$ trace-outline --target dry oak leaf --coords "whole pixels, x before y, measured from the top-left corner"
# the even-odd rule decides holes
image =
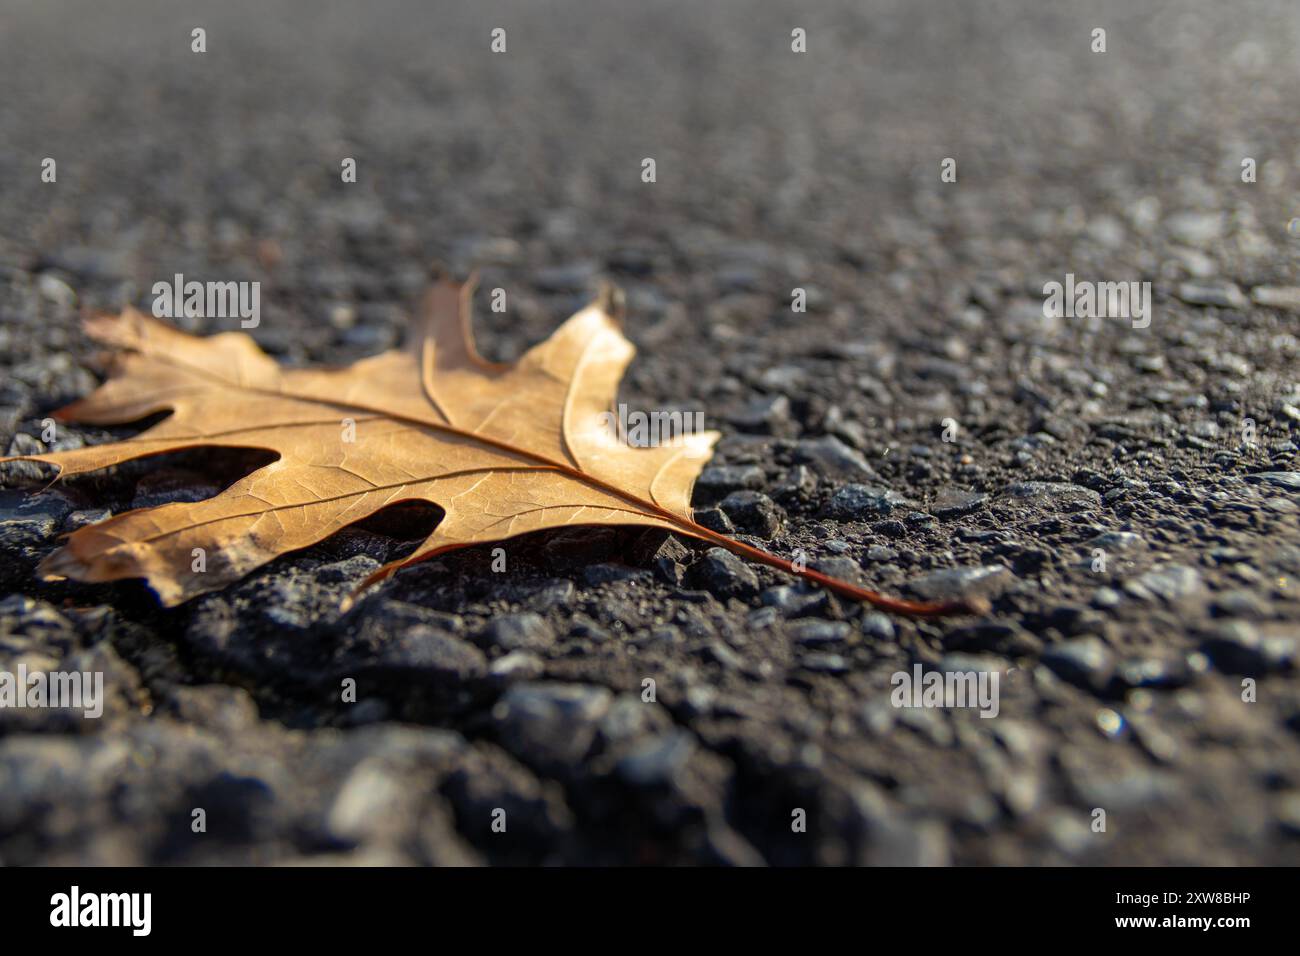
[[[224,586],[279,556],[308,546],[397,502],[433,502],[446,516],[410,556],[379,569],[362,589],[403,567],[455,549],[571,525],[643,525],[704,540],[823,585],[847,597],[905,613],[938,614],[977,609],[970,602],[919,603],[890,598],[808,569],[698,525],[692,519],[691,490],[719,435],[715,432],[689,435],[662,447],[631,447],[619,440],[607,416],[635,349],[618,328],[614,293],[608,291],[512,364],[488,363],[474,349],[469,321],[472,285],[440,280],[429,288],[417,313],[408,346],[333,369],[283,369],[242,332],[201,338],[181,333],[133,309],[86,321],[88,335],[116,348],[107,381],[89,396],[58,411],[58,418],[99,425],[124,424],[167,411],[169,416],[132,439],[17,459],[55,464],[62,479],[152,455],[201,447],[265,448],[279,457],[210,499],[130,511],[76,531],[40,567],[47,579],[71,578],[90,583],[143,577],[168,607]],[[194,549],[202,548],[207,567],[194,571]]]

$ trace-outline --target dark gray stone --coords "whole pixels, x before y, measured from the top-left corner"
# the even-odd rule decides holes
[[[861,630],[867,638],[880,641],[892,641],[895,636],[895,629],[890,617],[881,611],[867,610],[863,614],[860,624]]]
[[[726,420],[737,428],[748,432],[769,433],[788,421],[790,416],[790,402],[784,395],[756,397],[737,410],[728,415]]]
[[[754,491],[740,491],[729,494],[719,505],[737,529],[764,538],[770,538],[780,530],[782,523],[782,513],[778,506],[764,494]]]
[[[761,600],[764,605],[773,608],[786,618],[794,618],[823,612],[829,604],[829,599],[824,589],[801,585],[784,584],[768,588],[762,592]]]
[[[1014,578],[1009,568],[1001,565],[989,565],[943,569],[926,573],[909,581],[908,588],[922,598],[930,601],[977,596],[990,596],[999,593],[1009,587]]]
[[[850,669],[848,662],[843,656],[833,653],[815,652],[801,654],[797,661],[798,666],[805,670],[817,673],[836,674],[847,673]]]
[[[1292,471],[1277,471],[1257,473],[1247,476],[1247,480],[1259,483],[1265,483],[1291,492],[1300,492],[1300,472]]]
[[[839,489],[822,509],[820,516],[842,521],[867,521],[887,515],[896,507],[909,504],[906,498],[886,488],[854,484],[850,484]]]
[[[977,492],[946,489],[937,494],[929,509],[930,513],[937,517],[944,519],[958,517],[974,513],[984,507],[988,499],[987,495]]]
[[[1298,642],[1293,630],[1289,628],[1279,633],[1268,625],[1239,620],[1229,620],[1214,625],[1200,645],[1201,651],[1207,655],[1217,668],[1225,673],[1256,677],[1292,670],[1297,662]]]
[[[1067,682],[1094,692],[1103,691],[1114,672],[1114,659],[1108,648],[1096,637],[1084,637],[1065,641],[1051,645],[1044,650],[1040,661]]]
[[[1047,509],[1078,510],[1093,509],[1101,506],[1101,497],[1096,491],[1076,485],[1063,483],[1031,481],[1018,483],[1008,486],[1000,496],[1003,500],[1019,501]]]
[[[1188,304],[1240,309],[1248,306],[1248,300],[1236,284],[1229,282],[1184,282],[1179,285],[1177,293],[1179,298]]]
[[[842,644],[848,641],[853,630],[848,623],[840,621],[829,621],[808,619],[795,622],[788,627],[788,634],[795,644],[811,647],[835,644]]]
[[[1205,586],[1199,571],[1191,567],[1179,565],[1173,565],[1153,569],[1124,584],[1124,591],[1133,597],[1143,601],[1176,604],[1201,598],[1205,593]]]
[[[798,442],[795,449],[795,455],[798,460],[811,465],[821,474],[828,477],[838,476],[876,478],[876,474],[861,453],[851,448],[835,436],[825,435],[815,439],[804,439]]]
[[[616,766],[616,772],[622,779],[635,786],[642,787],[671,785],[682,772],[697,747],[695,737],[687,731],[674,729],[639,742],[635,748],[620,759]]]
[[[699,586],[721,597],[733,597],[745,599],[754,596],[759,591],[759,583],[755,572],[740,558],[723,548],[711,548],[691,570],[691,576]]]
[[[765,480],[762,469],[752,465],[740,466],[725,466],[719,465],[706,467],[702,472],[696,482],[696,491],[717,500],[736,490],[755,490],[763,487]]]
[[[545,649],[555,642],[555,633],[545,619],[533,612],[522,612],[502,615],[492,620],[483,631],[482,640],[488,644],[508,651],[530,649]]]
[[[731,520],[725,512],[719,508],[700,508],[695,510],[694,516],[697,523],[708,529],[722,534],[731,535],[735,533],[735,528]]]
[[[545,767],[570,767],[582,760],[594,742],[600,722],[610,707],[612,695],[606,688],[579,684],[526,682],[512,685],[493,709],[492,714],[504,746],[525,763]]]
[[[532,680],[542,675],[544,671],[544,663],[539,657],[526,651],[512,651],[492,662],[488,670],[492,681],[503,684]]]

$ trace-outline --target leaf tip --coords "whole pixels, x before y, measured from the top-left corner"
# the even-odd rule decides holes
[[[615,320],[621,322],[626,312],[626,296],[620,287],[610,282],[602,282],[599,288],[596,299],[594,304]]]

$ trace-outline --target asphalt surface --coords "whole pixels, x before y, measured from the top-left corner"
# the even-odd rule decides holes
[[[628,292],[627,332],[641,350],[622,391],[630,408],[699,410],[725,437],[694,498],[703,520],[883,589],[926,596],[980,592],[994,599],[989,615],[928,622],[882,616],[691,544],[633,530],[538,535],[510,543],[505,574],[478,548],[403,573],[344,617],[337,600],[380,562],[409,550],[436,513],[388,514],[171,612],[140,586],[41,583],[33,570],[63,532],[128,508],[213,495],[251,463],[213,454],[170,457],[32,495],[17,467],[0,493],[0,669],[103,671],[107,701],[96,721],[48,710],[0,709],[0,861],[7,863],[270,863],[1254,864],[1300,860],[1300,377],[1297,360],[1300,146],[1300,9],[1292,2],[705,3],[9,3],[0,27],[0,449],[36,451],[47,412],[95,386],[94,350],[77,329],[78,311],[148,304],[156,280],[260,280],[260,345],[286,363],[342,363],[398,344],[431,260],[482,271],[481,305],[500,286],[511,308],[475,320],[485,352],[504,359],[545,336],[607,278]],[[1151,322],[1044,316],[1045,282],[1151,282]],[[895,708],[891,679],[921,669],[999,674],[997,717],[969,708]],[[72,427],[55,448],[133,432]],[[192,332],[224,331],[228,319],[188,320]],[[791,29],[806,29],[808,53],[791,52]],[[43,158],[57,160],[57,182],[41,182]],[[205,54],[191,51],[192,28],[207,30]]]

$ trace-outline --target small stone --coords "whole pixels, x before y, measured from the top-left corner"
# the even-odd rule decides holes
[[[935,527],[935,521],[934,517],[924,512],[912,511],[905,516],[906,523],[912,528],[920,530],[927,530]]]
[[[572,620],[569,631],[570,635],[574,637],[583,638],[596,643],[604,643],[612,640],[612,634],[604,627],[584,614],[575,614]]]
[[[1098,588],[1094,593],[1090,603],[1095,608],[1103,610],[1109,610],[1118,607],[1122,602],[1122,596],[1119,592],[1112,588],[1103,586]]]
[[[790,419],[790,403],[785,395],[778,394],[773,396],[764,396],[748,402],[737,411],[727,416],[727,421],[739,429],[746,432],[769,433]]]
[[[679,540],[670,534],[664,537],[646,558],[661,579],[671,584],[680,586],[684,582],[685,572],[685,565],[691,559],[691,551]]]
[[[1187,304],[1240,309],[1248,306],[1248,300],[1236,284],[1229,282],[1184,282],[1178,286],[1177,296]]]
[[[831,476],[844,475],[875,478],[876,474],[862,455],[834,436],[826,435],[815,439],[804,439],[797,443],[794,452],[797,459],[812,465],[824,475]]]
[[[1258,305],[1287,311],[1300,312],[1300,287],[1259,286],[1252,290],[1252,300]]]
[[[555,609],[566,609],[572,607],[576,597],[576,588],[572,581],[563,579],[557,579],[547,584],[531,596],[528,603],[539,613]]]
[[[914,821],[896,811],[873,785],[858,784],[851,793],[854,812],[869,837],[858,862],[869,866],[902,867],[931,867],[948,865],[950,855],[945,828],[933,821]]]
[[[759,585],[756,573],[741,559],[723,548],[711,548],[692,569],[692,576],[700,586],[717,595],[727,597],[748,598],[758,593]]]
[[[1263,472],[1246,476],[1248,481],[1259,483],[1266,483],[1293,492],[1300,492],[1300,472],[1290,471],[1281,471],[1277,472]]]
[[[812,564],[814,569],[828,575],[853,584],[862,584],[864,576],[860,565],[850,557],[840,555],[818,558]]]
[[[848,623],[840,621],[829,621],[810,619],[797,622],[789,626],[788,632],[793,643],[813,647],[831,644],[841,644],[848,640],[852,630]]]
[[[600,721],[609,709],[613,696],[608,689],[592,685],[526,682],[511,686],[492,710],[492,715],[499,728],[502,743],[522,761],[544,766],[571,768],[586,755],[596,737]]]
[[[1279,825],[1287,832],[1293,836],[1300,836],[1300,792],[1292,791],[1279,797],[1275,806],[1275,812]]]
[[[535,655],[526,651],[517,650],[511,652],[492,662],[488,670],[490,677],[500,683],[511,683],[521,680],[532,680],[540,676],[544,670],[544,665],[541,659]]]
[[[782,500],[789,499],[805,499],[817,488],[817,478],[814,472],[805,465],[795,465],[773,492],[775,497]]]
[[[1116,676],[1123,685],[1129,688],[1147,688],[1168,689],[1186,686],[1191,680],[1191,671],[1183,658],[1164,659],[1151,657],[1126,660],[1117,667]]]
[[[71,512],[64,521],[63,531],[73,531],[83,527],[101,523],[112,517],[112,512],[106,508],[98,508],[75,511]]]
[[[895,628],[888,615],[880,611],[870,610],[864,612],[860,626],[864,635],[870,638],[883,641],[892,641],[895,636]]]
[[[599,740],[606,748],[658,734],[673,727],[673,721],[665,708],[644,701],[639,693],[622,693],[614,698],[608,710],[599,723]]]
[[[1262,676],[1266,674],[1288,671],[1295,666],[1297,658],[1297,638],[1291,633],[1274,633],[1265,626],[1242,620],[1230,620],[1217,623],[1200,646],[1200,650],[1213,662],[1216,668],[1225,673],[1247,676]]]
[[[1002,492],[1000,497],[1032,503],[1044,507],[1057,507],[1069,510],[1077,510],[1097,508],[1101,505],[1101,496],[1095,491],[1075,484],[1031,481],[1010,485]]]
[[[1247,589],[1235,589],[1218,593],[1214,598],[1213,607],[1219,615],[1232,618],[1262,619],[1271,615],[1271,608],[1268,601],[1261,595]]]
[[[707,507],[695,509],[695,521],[705,527],[716,532],[729,535],[734,534],[735,528],[727,514],[719,508]]]
[[[733,650],[720,640],[716,640],[709,643],[705,648],[707,656],[727,670],[740,670],[743,666],[743,661]]]
[[[45,272],[40,274],[37,281],[37,287],[41,297],[63,309],[71,310],[77,305],[77,294],[70,285],[57,275],[51,272]]]
[[[760,600],[764,606],[773,608],[786,618],[794,618],[819,613],[829,606],[829,598],[822,588],[810,589],[804,585],[793,585],[783,584],[763,590]]]
[[[798,659],[798,664],[802,669],[815,672],[835,674],[844,673],[850,669],[845,659],[840,654],[817,652],[805,654]]]
[[[1173,214],[1168,217],[1165,224],[1170,234],[1180,242],[1192,246],[1207,246],[1219,240],[1224,231],[1224,215],[1218,212],[1193,212],[1189,211]]]
[[[720,507],[727,515],[736,528],[743,532],[769,539],[781,529],[782,517],[779,507],[767,496],[759,492],[750,490],[742,490],[730,494],[721,502]]]
[[[802,367],[786,365],[770,368],[763,372],[759,379],[759,384],[766,389],[785,394],[796,393],[802,389],[807,379],[807,374]]]
[[[1190,566],[1172,565],[1147,571],[1139,577],[1124,584],[1124,591],[1139,600],[1163,602],[1167,604],[1175,604],[1202,596],[1205,588],[1199,572]]]
[[[1099,548],[1107,551],[1126,552],[1132,551],[1145,546],[1145,540],[1139,535],[1131,532],[1119,531],[1112,531],[1099,534],[1088,540],[1083,545],[1088,548]]]
[[[0,650],[12,653],[48,649],[51,653],[60,656],[72,648],[74,641],[74,631],[72,623],[50,604],[17,594],[12,594],[0,600]]]
[[[335,303],[327,310],[327,320],[332,327],[340,331],[347,331],[355,326],[357,319],[357,310],[349,303]]]
[[[408,629],[395,640],[383,644],[377,655],[366,662],[367,669],[380,670],[389,672],[402,671],[426,674],[454,685],[464,684],[481,678],[487,670],[486,658],[478,648],[463,639],[440,629],[426,625],[417,625]]]
[[[389,768],[377,761],[366,760],[357,765],[345,780],[328,813],[325,826],[334,838],[341,841],[358,843],[377,838],[391,820],[408,812],[412,800],[408,793],[410,784],[404,782]]]
[[[11,512],[0,512],[0,548],[9,553],[25,551],[53,538],[59,529],[59,518],[49,512]]]
[[[355,555],[343,560],[320,565],[315,569],[314,576],[317,583],[335,584],[358,583],[376,570],[381,564],[375,559],[367,555]]]
[[[1096,637],[1083,637],[1069,640],[1049,646],[1042,654],[1041,661],[1059,677],[1069,683],[1094,692],[1099,692],[1105,688],[1114,671],[1114,661],[1109,649]]]
[[[872,530],[881,535],[892,538],[901,538],[907,535],[908,531],[907,527],[903,522],[896,519],[891,519],[874,524]]]
[[[482,633],[483,641],[508,651],[528,649],[542,649],[554,644],[555,635],[553,630],[543,617],[533,612],[522,612],[500,616],[491,621]]]
[[[987,502],[988,496],[982,493],[952,489],[944,489],[937,494],[929,509],[930,513],[939,518],[945,519],[968,515],[981,509]]]
[[[894,508],[908,503],[904,497],[886,488],[869,486],[858,484],[849,484],[839,489],[821,510],[821,516],[842,521],[863,521],[889,515]]]
[[[765,482],[764,474],[761,468],[753,465],[745,466],[713,466],[704,469],[696,483],[696,490],[717,499],[737,490],[753,490],[761,488]]]
[[[678,777],[697,748],[695,737],[688,730],[674,729],[667,732],[644,738],[614,766],[616,774],[631,785],[643,787],[671,785]]]
[[[1002,565],[961,567],[937,570],[924,574],[909,581],[907,587],[923,599],[931,601],[977,596],[990,596],[1006,589],[1014,579],[1010,569]]]

